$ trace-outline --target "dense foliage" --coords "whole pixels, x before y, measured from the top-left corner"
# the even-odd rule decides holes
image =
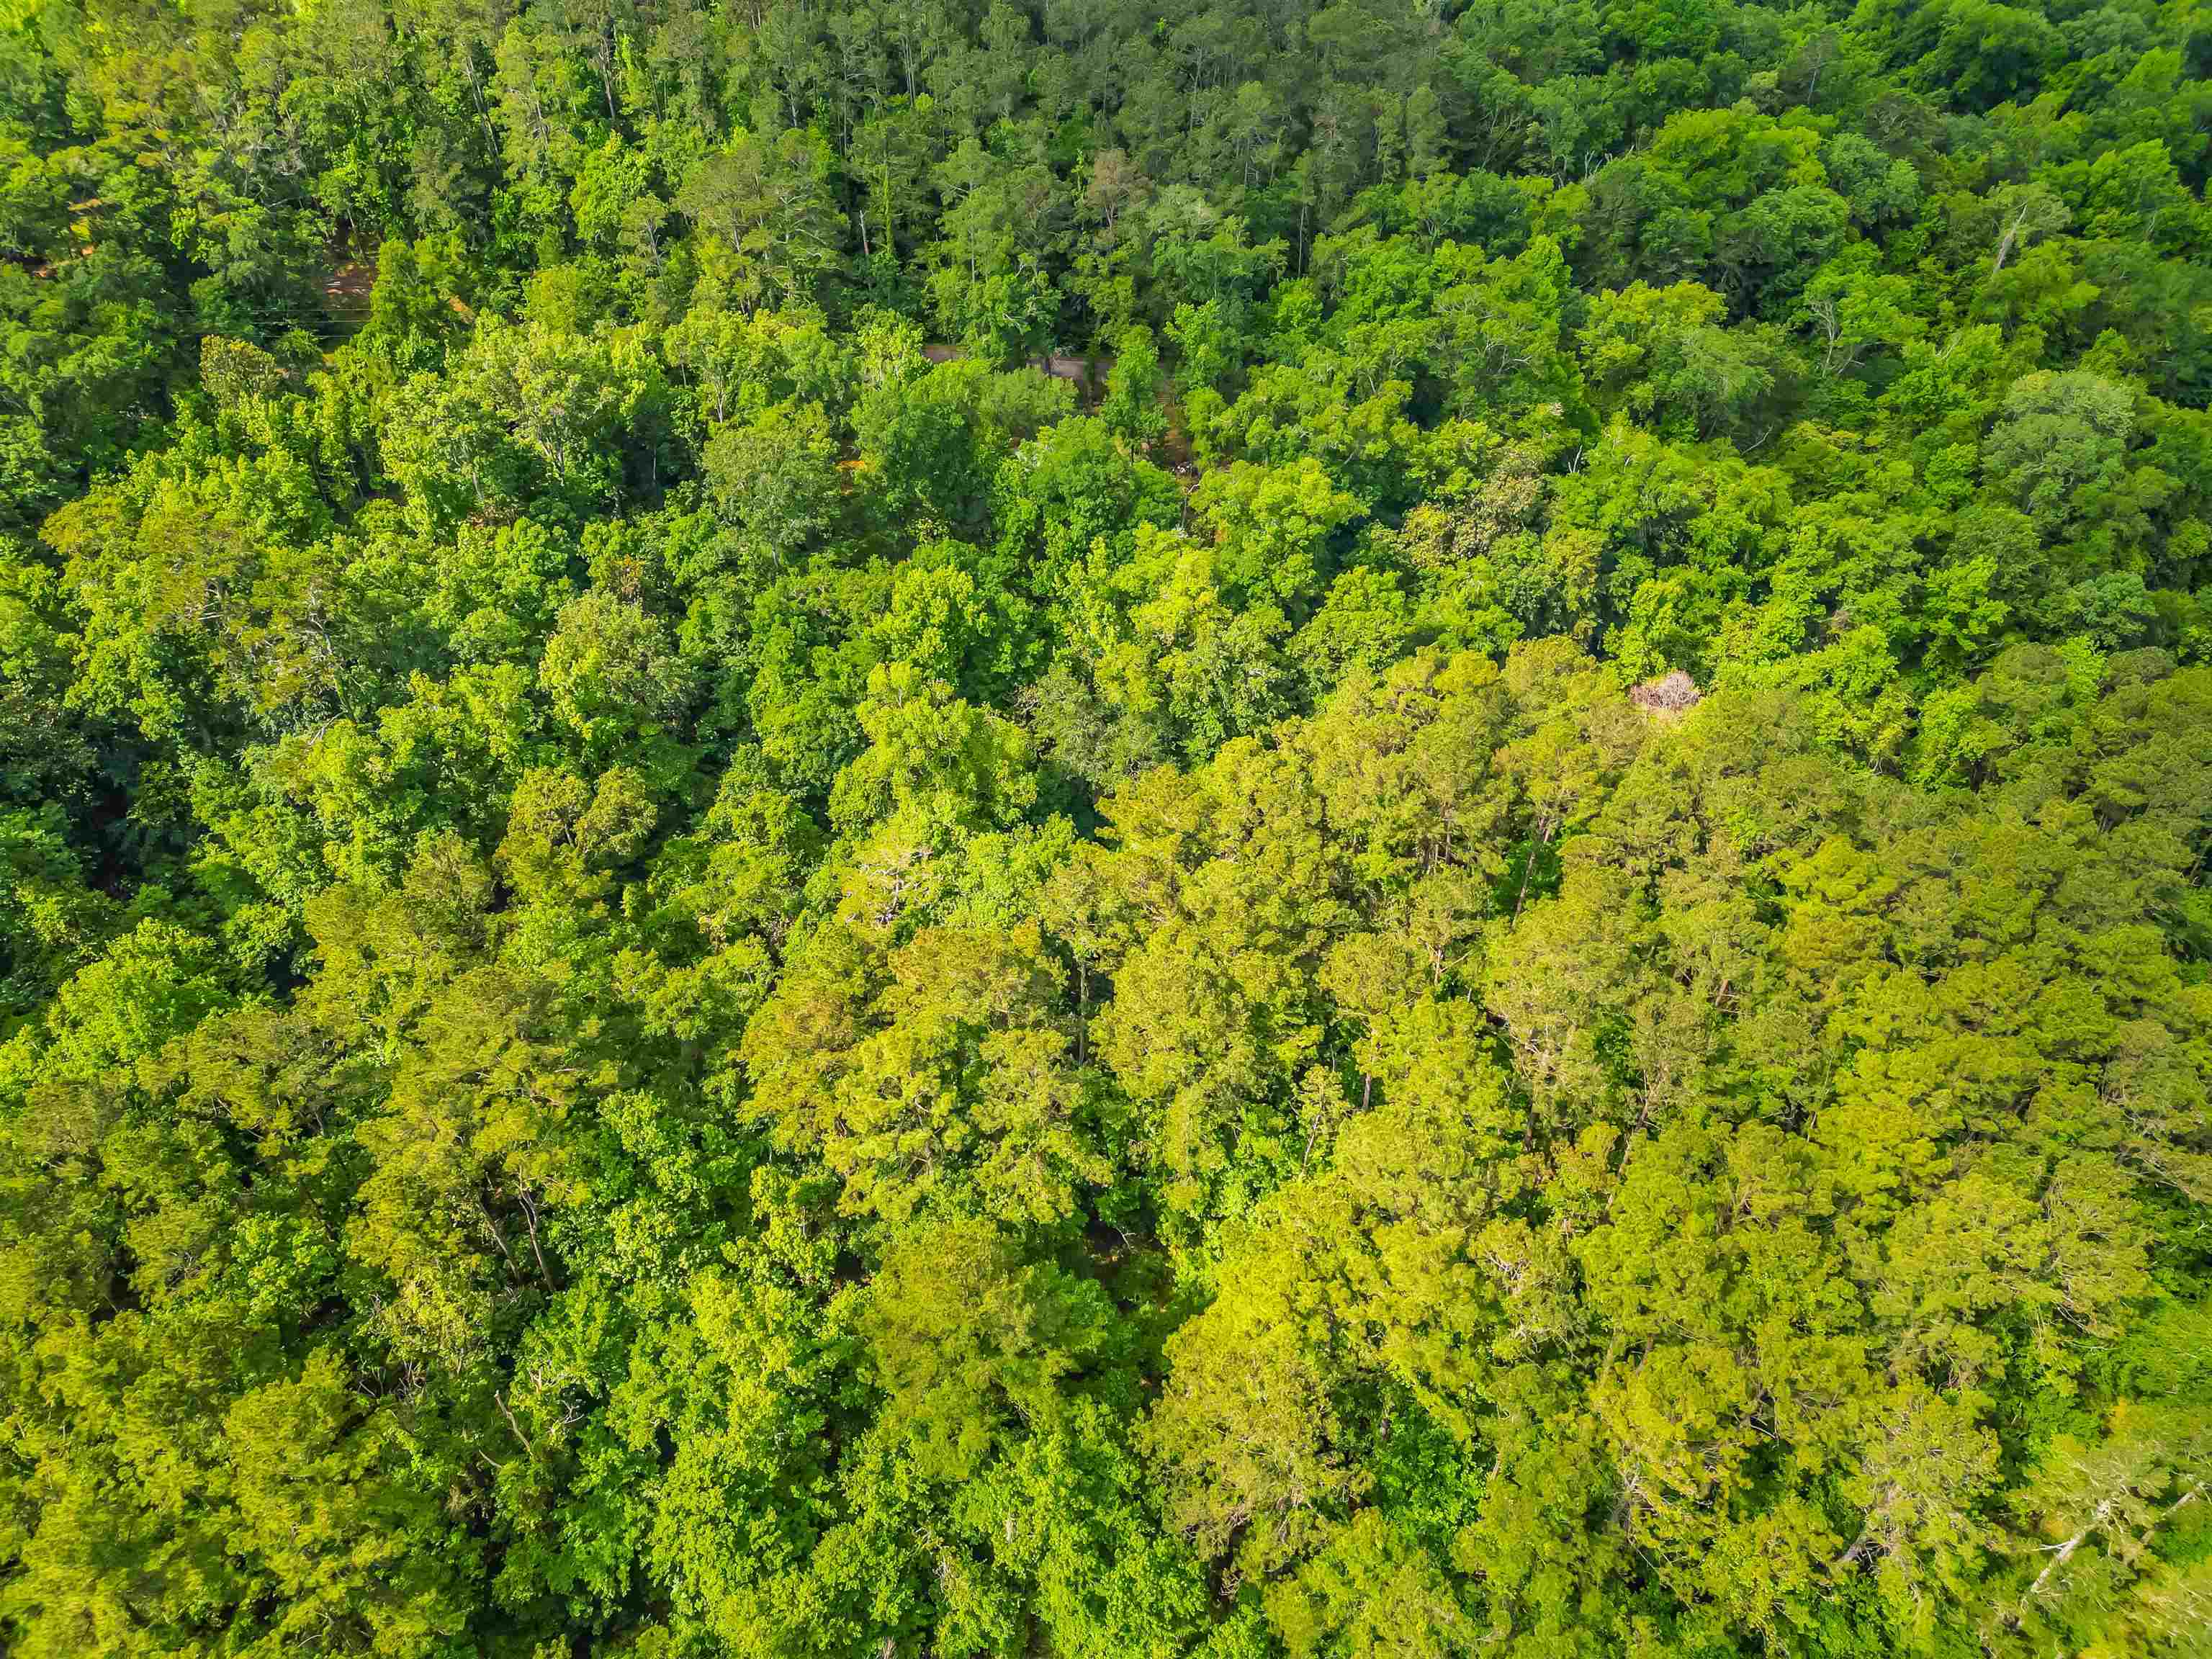
[[[27,1659],[206,1656],[1660,1659],[1660,1656],[2205,1656],[2212,1645],[2212,9],[2197,1],[1189,0],[15,0],[0,62],[0,1648]],[[1098,359],[1095,385],[1030,365],[1051,350]]]

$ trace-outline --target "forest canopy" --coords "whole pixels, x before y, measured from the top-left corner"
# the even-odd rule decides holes
[[[0,1649],[25,1659],[2206,1659],[2212,1644],[2212,8],[2197,0],[11,0],[0,61]]]

